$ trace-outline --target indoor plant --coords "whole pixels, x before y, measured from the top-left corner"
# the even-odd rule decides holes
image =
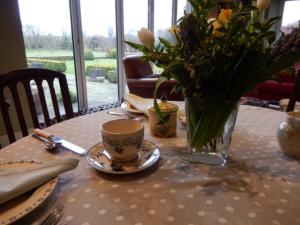
[[[174,79],[179,83],[173,91],[182,91],[185,97],[186,106],[189,159],[193,161],[221,164],[226,163],[228,150],[237,110],[238,101],[244,93],[251,90],[257,84],[269,78],[278,71],[290,65],[300,57],[299,49],[300,31],[295,32],[293,41],[289,41],[289,50],[293,47],[293,51],[286,51],[286,37],[282,36],[279,42],[275,40],[276,33],[271,30],[272,25],[278,21],[278,17],[265,20],[261,19],[261,12],[268,7],[270,0],[259,0],[256,6],[242,6],[231,1],[229,9],[222,9],[217,18],[208,18],[209,11],[216,6],[216,1],[198,0],[188,0],[193,8],[190,14],[185,13],[183,17],[179,19],[177,25],[169,29],[174,36],[176,41],[172,43],[162,38],[156,44],[152,33],[144,28],[138,33],[142,44],[126,42],[130,46],[143,52],[143,58],[148,61],[152,61],[157,66],[164,69],[159,78],[154,95],[154,103],[159,119],[164,120],[157,105],[156,92],[161,83],[168,79]]]

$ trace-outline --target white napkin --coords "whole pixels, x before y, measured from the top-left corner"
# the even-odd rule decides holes
[[[28,191],[37,187],[58,176],[59,174],[73,169],[77,167],[79,160],[71,158],[56,160],[42,163],[33,168],[29,166],[28,168],[24,168],[20,169],[21,168],[11,169],[0,169],[0,204],[12,199],[27,192]]]
[[[136,95],[132,94],[127,94],[125,97],[125,99],[128,103],[141,112],[148,116],[148,108],[152,106],[153,104],[153,99],[146,99]]]

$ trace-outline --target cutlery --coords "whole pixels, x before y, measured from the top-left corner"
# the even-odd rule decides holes
[[[111,111],[107,111],[108,114],[112,115],[121,116],[125,116],[131,118],[135,118],[138,116],[128,114],[128,113],[117,112]]]
[[[64,206],[60,204],[56,206],[49,214],[41,223],[40,225],[54,225],[58,224],[58,223],[61,218],[63,214],[63,212]]]
[[[36,135],[40,137],[41,137],[41,139],[38,139],[44,141],[42,138],[50,141],[51,142],[46,142],[45,140],[46,147],[47,147],[47,145],[50,150],[52,146],[52,149],[56,147],[61,146],[66,149],[70,150],[80,155],[84,155],[86,152],[86,150],[72,143],[61,138],[61,137],[50,134],[39,129],[34,129],[33,132],[35,135],[33,136],[37,138]],[[52,144],[53,143],[55,144]]]
[[[142,120],[142,117],[144,116],[139,115],[135,115],[127,113],[117,112],[111,111],[107,111],[107,113],[111,115],[122,116],[128,117],[130,119],[138,120]]]
[[[45,148],[50,151],[55,150],[58,148],[58,145],[56,144],[52,141],[48,139],[42,137],[34,133],[33,132],[32,137],[33,137],[45,143]]]

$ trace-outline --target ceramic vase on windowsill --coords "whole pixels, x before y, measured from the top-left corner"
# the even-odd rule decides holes
[[[195,97],[185,98],[185,103],[187,122],[187,130],[188,152],[188,161],[213,165],[226,165],[229,159],[228,154],[232,133],[234,128],[238,110],[238,101],[218,100],[205,100]]]

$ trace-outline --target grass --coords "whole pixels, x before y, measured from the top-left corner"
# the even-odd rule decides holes
[[[26,56],[29,57],[45,57],[68,56],[73,56],[73,52],[72,50],[54,49],[26,49]],[[108,54],[105,52],[103,52],[93,51],[94,57],[104,57]]]
[[[85,61],[85,67],[89,66],[90,65],[99,66],[99,67],[103,66],[104,67],[108,66],[112,67],[116,67],[116,59],[113,59],[107,58],[105,59],[100,59]],[[72,60],[69,60],[65,61],[67,68],[66,74],[75,74],[74,63],[74,61]]]
[[[54,49],[26,49],[26,53],[27,57],[54,57],[69,56],[73,56],[73,51],[69,50],[65,50],[59,49],[60,50]],[[103,59],[87,60],[85,62],[85,67],[92,65],[101,67],[101,66],[105,67],[107,66],[112,67],[116,67],[117,66],[116,61],[116,59],[106,58],[101,58]],[[74,64],[74,60],[65,60],[64,62],[66,63],[67,69],[66,74],[75,74]],[[94,56],[97,57],[105,57],[107,53],[103,52],[99,52],[93,51]]]

